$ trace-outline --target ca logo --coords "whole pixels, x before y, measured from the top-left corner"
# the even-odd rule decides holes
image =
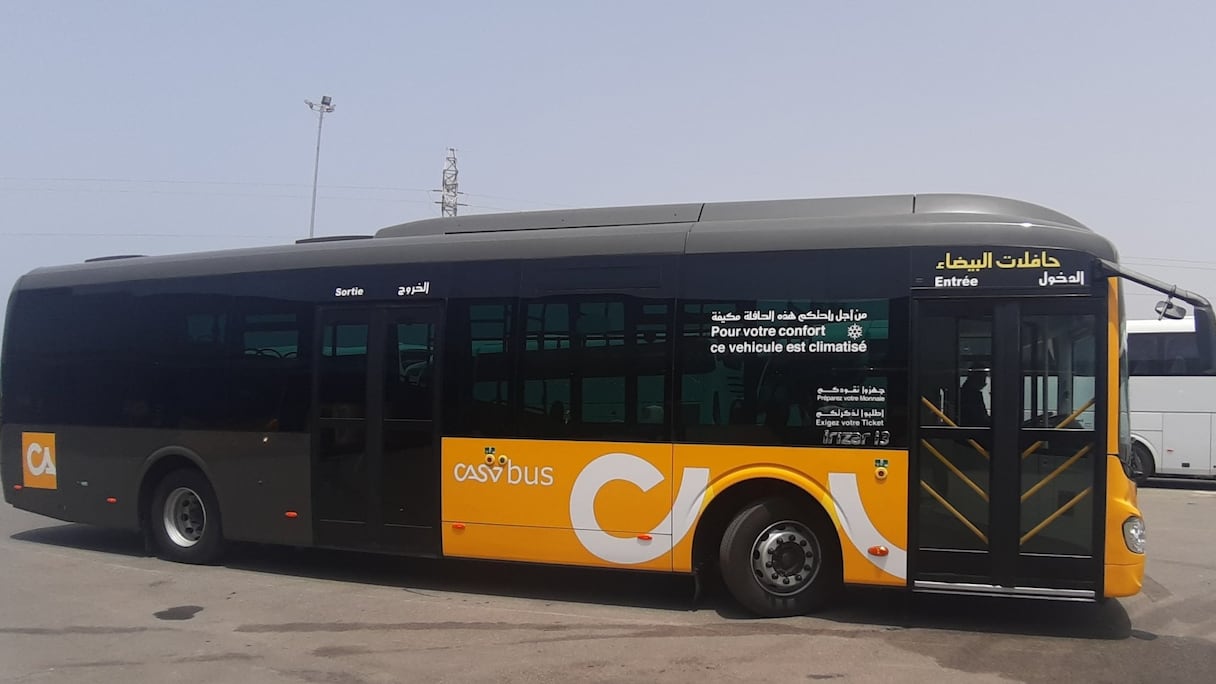
[[[605,561],[622,564],[637,564],[653,560],[667,553],[687,535],[700,511],[709,481],[709,468],[685,468],[675,501],[667,516],[650,532],[654,543],[641,545],[636,539],[617,537],[603,531],[595,515],[595,496],[609,481],[622,480],[636,485],[645,493],[663,481],[663,474],[649,462],[633,454],[616,452],[601,456],[590,463],[581,471],[573,486],[570,502],[571,523],[578,539],[589,552]]]
[[[57,489],[57,479],[55,437],[55,433],[22,433],[22,441],[24,481],[24,487],[42,489]]]

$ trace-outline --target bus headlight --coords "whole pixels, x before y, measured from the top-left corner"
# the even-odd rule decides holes
[[[1125,543],[1128,549],[1135,553],[1144,554],[1146,545],[1146,528],[1143,519],[1138,516],[1131,516],[1124,521],[1123,526],[1123,532]]]

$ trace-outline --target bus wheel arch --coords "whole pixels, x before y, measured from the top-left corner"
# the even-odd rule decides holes
[[[219,500],[211,480],[197,461],[180,452],[171,452],[159,455],[146,470],[140,486],[140,517],[146,543],[154,554],[166,560],[188,563],[205,564],[213,562],[220,556],[223,546],[222,519]]]
[[[842,582],[843,558],[838,531],[822,504],[804,488],[783,480],[767,478],[744,480],[729,487],[710,502],[697,525],[693,541],[693,563],[697,573],[705,573],[723,583],[730,594],[748,610],[767,617],[774,617],[805,614],[823,605]],[[794,538],[788,543],[812,547],[813,576],[798,579],[795,588],[803,585],[799,591],[783,595],[780,585],[766,589],[754,576],[755,570],[750,558],[759,547],[761,535],[774,533],[781,524],[785,538]],[[782,553],[771,542],[764,546],[763,552]]]

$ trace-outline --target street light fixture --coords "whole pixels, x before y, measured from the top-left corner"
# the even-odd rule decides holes
[[[315,214],[318,176],[319,172],[319,161],[321,142],[321,134],[323,121],[325,113],[332,113],[335,109],[330,96],[322,96],[320,104],[305,99],[305,102],[311,110],[318,112],[318,126],[312,195],[312,203],[310,217],[309,238],[314,238]]]

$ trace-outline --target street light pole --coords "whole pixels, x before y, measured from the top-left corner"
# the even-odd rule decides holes
[[[318,112],[318,126],[312,195],[309,231],[309,238],[314,238],[315,215],[318,175],[319,177],[319,161],[321,145],[321,136],[323,120],[326,113],[332,113],[335,107],[330,96],[323,96],[319,104],[308,100],[304,100],[311,110]]]

